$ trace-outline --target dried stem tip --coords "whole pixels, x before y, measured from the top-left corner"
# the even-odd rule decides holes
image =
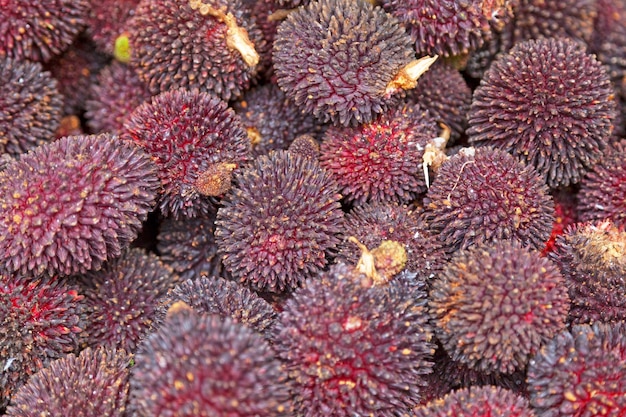
[[[585,247],[582,251],[582,256],[586,263],[590,265],[598,264],[597,260],[601,260],[604,265],[615,268],[626,268],[626,232],[614,226],[613,222],[607,219],[596,224],[592,223],[581,229],[581,235],[585,237]]]
[[[384,285],[388,283],[391,278],[403,270],[407,262],[407,255],[404,246],[397,242],[393,241],[385,240],[376,248],[370,251],[352,235],[348,240],[356,244],[362,252],[361,256],[356,266],[357,271],[363,274],[370,279],[371,279],[374,285]]]
[[[292,12],[296,10],[297,9],[277,9],[272,13],[268,16],[267,20],[270,22],[279,22],[285,19]]]
[[[437,59],[437,54],[434,57],[426,56],[411,62],[400,69],[399,71],[386,87],[385,94],[388,97],[392,96],[400,90],[409,90],[413,88],[417,85],[417,81],[430,67]]]
[[[224,162],[213,164],[204,172],[199,175],[194,184],[197,191],[201,194],[206,196],[219,197],[226,193],[231,187],[232,172],[237,166],[236,164]]]
[[[403,245],[395,241],[386,240],[381,242],[380,246],[372,250],[374,257],[376,268],[382,276],[386,277],[386,282],[392,277],[398,274],[405,268],[407,261],[407,256],[406,251]]]
[[[376,271],[374,257],[372,253],[368,250],[366,246],[359,242],[354,236],[350,236],[348,240],[353,243],[357,245],[361,251],[361,256],[356,266],[356,270],[376,282],[376,277],[379,277]]]
[[[427,188],[430,188],[429,166],[435,173],[439,168],[448,158],[445,152],[445,148],[450,138],[451,129],[443,123],[438,124],[443,128],[440,136],[434,138],[426,144],[423,156],[423,161],[422,165]]]
[[[256,127],[248,127],[247,129],[246,127],[246,132],[250,140],[251,145],[253,148],[257,145],[262,142],[262,137],[259,131]]]
[[[170,319],[173,316],[181,312],[186,311],[193,311],[193,310],[188,304],[183,301],[176,301],[169,307],[166,313],[166,319]]]
[[[255,67],[259,62],[260,57],[256,51],[254,45],[250,40],[247,31],[243,28],[237,25],[235,17],[230,13],[225,13],[226,7],[218,9],[202,2],[202,0],[188,0],[192,10],[198,10],[202,16],[213,16],[225,24],[228,28],[226,41],[229,48],[236,50],[240,53],[245,63],[250,67]]]

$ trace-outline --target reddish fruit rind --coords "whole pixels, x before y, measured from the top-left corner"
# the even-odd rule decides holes
[[[278,85],[295,104],[307,114],[311,114],[322,121],[345,126],[368,122],[397,102],[397,97],[386,97],[386,88],[402,68],[414,59],[414,52],[411,46],[411,40],[395,18],[365,1],[337,0],[320,0],[295,10],[279,25],[273,47],[274,69]]]
[[[251,329],[229,318],[196,313],[187,307],[170,312],[163,326],[145,340],[135,357],[135,365],[132,370],[130,407],[136,417],[151,417],[161,415],[200,416],[265,416],[270,417],[291,416],[289,386],[280,364],[267,341]]]
[[[481,372],[510,374],[524,369],[531,357],[541,346],[565,328],[570,304],[565,281],[556,264],[545,258],[541,258],[539,253],[522,247],[516,242],[503,241],[493,244],[475,246],[467,250],[458,252],[447,265],[439,277],[433,281],[429,297],[429,306],[436,325],[436,334],[451,358]]]
[[[11,57],[21,60],[44,62],[61,53],[69,46],[84,27],[86,18],[90,5],[89,0],[54,0],[36,1],[13,0],[3,3],[0,12],[0,57]]]
[[[124,124],[123,137],[132,139],[150,154],[156,163],[163,188],[159,204],[162,214],[176,218],[195,217],[208,214],[214,204],[214,200],[202,195],[197,183],[198,179],[215,164],[233,164],[238,166],[247,162],[250,157],[250,143],[239,118],[226,102],[211,94],[196,90],[190,91],[179,89],[159,94],[135,109]]]
[[[577,207],[581,221],[598,221],[609,219],[622,229],[626,229],[626,157],[626,141],[622,140],[613,144],[607,148],[603,156],[586,175],[581,181]]]
[[[474,94],[468,117],[468,134],[470,143],[490,146],[505,150],[535,168],[551,188],[562,187],[580,182],[585,170],[594,166],[600,159],[611,135],[616,109],[614,94],[607,72],[600,62],[586,51],[584,45],[566,38],[552,38],[521,42],[506,54],[502,54],[489,68]]]
[[[304,281],[314,276],[326,265],[340,240],[339,235],[343,218],[336,185],[329,173],[314,160],[286,151],[274,151],[265,156],[260,156],[235,176],[236,185],[222,202],[217,214],[215,236],[224,266],[235,278],[257,290],[275,292],[291,291]]]
[[[433,346],[430,342],[432,335],[424,308],[424,294],[419,285],[411,289],[393,281],[387,286],[370,286],[364,276],[356,273],[352,268],[341,264],[334,266],[330,271],[310,280],[287,301],[276,325],[273,338],[276,351],[285,364],[286,370],[294,385],[293,392],[296,415],[307,417],[333,415],[374,415],[382,417],[396,416],[398,411],[409,409],[418,403],[424,382],[423,376],[431,371]]]
[[[16,275],[0,275],[0,350],[0,365],[3,369],[0,373],[0,409],[6,406],[17,389],[27,381],[29,377],[50,364],[52,360],[60,358],[68,353],[77,351],[79,347],[79,335],[84,325],[85,306],[83,302],[83,296],[78,294],[78,288],[56,279],[48,278],[33,280]]]
[[[261,334],[267,335],[275,320],[276,314],[271,305],[245,286],[216,276],[203,277],[193,280],[189,279],[177,285],[165,298],[161,310],[162,316],[164,316],[169,306],[178,301],[184,302],[197,312],[201,314],[217,314],[223,317],[228,317],[255,330]]]
[[[356,127],[330,127],[325,133],[320,151],[320,164],[331,173],[347,200],[356,204],[368,202],[386,202],[409,203],[419,194],[426,191],[426,182],[422,165],[426,144],[438,136],[439,129],[429,113],[418,105],[407,104],[383,114],[371,122],[362,124]]]
[[[176,274],[183,280],[189,279],[195,280],[201,277],[214,276],[222,276],[223,270],[221,259],[217,252],[217,246],[214,236],[215,224],[214,226],[215,213],[211,213],[208,217],[200,217],[189,219],[164,219],[160,226],[157,238],[157,249],[162,261],[173,268]]]
[[[608,415],[623,416],[626,412],[626,344],[626,327],[623,321],[615,323],[597,323],[592,326],[586,325],[573,325],[571,331],[564,331],[543,347],[530,363],[527,377],[530,395],[530,403],[538,415],[558,417],[580,417],[590,415]]]
[[[85,102],[85,117],[89,128],[93,133],[107,132],[118,134],[122,132],[123,124],[135,108],[150,98],[150,94],[133,69],[127,65],[115,61],[100,71],[94,83],[90,86],[89,97]]]
[[[49,367],[32,376],[27,383],[16,392],[7,411],[6,417],[40,417],[46,415],[124,417],[129,391],[129,370],[130,356],[122,350],[100,348],[96,349],[86,348],[77,357],[71,354],[52,362]]]
[[[428,231],[425,224],[419,220],[419,211],[391,203],[375,203],[362,205],[356,207],[346,215],[344,236],[354,236],[361,243],[370,249],[378,247],[384,240],[391,240],[402,244],[406,251],[407,257],[406,269],[417,274],[418,279],[422,281],[429,281],[439,274],[448,259],[436,237]],[[337,258],[345,263],[356,265],[362,253],[355,244],[344,239],[341,245]]]
[[[542,248],[550,235],[554,219],[554,205],[548,190],[542,179],[532,167],[525,166],[506,152],[485,147],[476,149],[471,148],[459,151],[440,167],[436,178],[424,199],[424,209],[423,217],[431,232],[437,236],[448,254],[479,244],[498,240],[517,239],[527,246],[534,249]]]
[[[139,342],[151,329],[162,297],[175,285],[177,278],[171,269],[162,263],[156,255],[146,253],[142,250],[134,248],[127,251],[117,258],[108,262],[101,270],[87,273],[79,277],[82,285],[88,312],[86,316],[87,325],[82,335],[84,343],[92,347],[104,346],[112,348],[122,348],[129,352],[134,352]]]
[[[463,55],[475,50],[492,37],[492,27],[499,27],[510,19],[510,0],[495,1],[475,0],[450,2],[435,0],[382,0],[383,7],[407,27],[415,43],[415,48],[419,54],[451,56]]]
[[[624,296],[624,276],[626,276],[626,231],[620,229],[609,220],[581,223],[567,227],[564,234],[557,237],[555,249],[549,256],[560,268],[565,277],[572,303],[570,318],[574,323],[592,323],[596,321],[604,322],[626,320],[626,300]]]
[[[497,416],[518,417],[535,417],[536,415],[526,399],[520,395],[508,390],[493,386],[485,386],[483,387],[473,387],[461,389],[452,392],[439,399],[433,401],[426,405],[415,410],[414,417],[446,417],[450,416],[461,417],[493,417]]]
[[[149,211],[154,208],[159,183],[155,166],[149,156],[137,146],[113,136],[103,134],[99,135],[66,137],[33,150],[5,168],[0,174],[0,256],[3,260],[0,269],[35,276],[45,274],[70,275],[100,268],[105,261],[117,257],[137,235]]]
[[[58,89],[58,84],[48,71],[44,71],[41,64],[7,58],[0,58],[0,153],[7,153],[13,156],[19,155],[44,143],[52,141],[56,130],[59,126],[62,114],[63,98]]]
[[[239,51],[228,46],[229,26],[215,16],[205,15],[199,10],[193,10],[189,0],[159,0],[140,2],[127,28],[132,53],[130,62],[153,95],[180,88],[195,89],[213,94],[225,100],[235,99],[248,89],[256,74],[256,66],[247,65]],[[260,31],[248,13],[248,9],[238,0],[205,0],[204,3],[216,10],[231,14],[239,25],[244,27],[255,48],[259,48],[264,41]]]
[[[243,127],[248,131],[252,145],[253,155],[267,154],[271,150],[286,149],[298,135],[319,133],[322,129],[321,124],[313,117],[300,111],[277,85],[272,83],[257,87],[247,92],[240,101],[234,103],[233,108],[241,118]]]

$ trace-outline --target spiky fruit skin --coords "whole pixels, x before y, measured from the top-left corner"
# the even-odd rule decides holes
[[[1,269],[36,276],[44,274],[70,275],[100,268],[104,262],[119,255],[137,235],[149,211],[154,208],[159,184],[156,168],[148,155],[135,145],[108,135],[98,135],[66,137],[33,150],[8,166],[0,175],[0,256],[3,260]]]
[[[460,389],[452,392],[440,399],[431,402],[427,405],[416,409],[412,416],[417,417],[445,417],[449,416],[462,417],[493,417],[497,416],[518,417],[535,417],[536,415],[529,405],[527,400],[523,397],[513,392],[499,387],[491,386],[486,386],[482,387],[473,387]]]
[[[86,99],[88,98],[91,85],[94,84],[97,75],[100,71],[107,63],[109,57],[97,50],[93,42],[85,37],[81,36],[65,51],[45,64],[44,68],[47,69],[58,82],[58,87],[60,92],[63,96],[63,115],[82,115]]]
[[[0,360],[3,370],[0,374],[0,410],[7,405],[13,393],[32,375],[41,369],[49,365],[52,360],[60,358],[79,349],[79,334],[83,325],[84,306],[82,301],[83,297],[79,295],[77,287],[58,280],[48,278],[35,280],[26,279],[20,276],[0,275]]]
[[[253,155],[267,154],[270,150],[287,149],[296,136],[303,134],[314,134],[322,129],[321,125],[311,116],[303,113],[289,100],[276,84],[266,84],[248,91],[239,102],[234,103],[233,108],[241,118],[243,127],[248,131],[252,144]]]
[[[227,25],[219,21],[216,17],[204,16],[197,10],[192,9],[189,1],[167,0],[152,1],[142,0],[135,10],[135,15],[128,23],[129,40],[132,52],[131,65],[135,67],[140,77],[146,84],[153,95],[178,88],[193,89],[211,93],[227,101],[239,97],[249,86],[256,75],[257,67],[246,64],[240,52],[227,46]],[[256,50],[263,43],[263,36],[239,0],[210,0],[203,2],[217,9],[225,8],[224,13],[232,13],[238,26],[246,29],[249,38]]]
[[[534,169],[523,164],[504,151],[488,148],[478,148],[473,151],[469,150],[462,151],[453,156],[441,166],[433,183],[424,199],[424,219],[433,233],[439,236],[445,251],[449,254],[474,245],[497,240],[514,239],[521,241],[523,245],[535,249],[543,248],[546,241],[550,236],[554,219],[554,206],[547,187]]]
[[[561,187],[579,182],[585,170],[590,168],[599,160],[611,134],[613,121],[616,115],[613,89],[606,71],[600,62],[586,52],[584,45],[568,39],[551,38],[521,42],[507,53],[502,55],[491,65],[474,94],[468,117],[468,134],[470,143],[493,146],[505,150],[534,167],[543,176],[550,187]]]
[[[409,203],[419,194],[427,190],[422,165],[425,145],[438,136],[438,127],[428,112],[417,105],[406,105],[387,112],[371,122],[362,124],[356,127],[331,127],[325,132],[320,151],[320,164],[331,173],[339,185],[342,193],[348,201],[360,204],[367,202],[388,202]]]
[[[257,290],[275,292],[283,292],[292,290],[324,268],[340,240],[339,235],[344,215],[340,208],[338,189],[330,174],[315,161],[305,157],[285,151],[273,151],[269,155],[257,157],[249,166],[236,175],[236,184],[222,202],[217,214],[215,237],[224,266],[235,278]]]
[[[502,52],[506,52],[512,47],[512,30],[509,24],[504,28],[503,32],[496,35],[491,39],[485,42],[483,46],[472,52],[468,55],[466,64],[463,73],[477,80],[482,79],[486,71],[495,59],[496,55]]]
[[[89,6],[89,0],[44,0],[35,2],[28,0],[8,0],[3,3],[0,13],[0,57],[8,56],[21,60],[44,62],[64,51],[73,41],[84,26]]]
[[[591,50],[596,51],[600,49],[600,44],[606,39],[608,35],[620,25],[620,21],[624,18],[624,14],[626,11],[626,3],[622,0],[615,1],[609,0],[597,0],[596,3],[597,15],[594,24],[593,32],[589,44]]]
[[[10,154],[4,153],[0,155],[0,172],[2,171],[14,161],[14,158],[9,155]]]
[[[220,276],[225,273],[215,240],[214,234],[215,228],[215,210],[208,215],[189,219],[164,219],[161,223],[157,237],[157,248],[161,260],[172,268],[182,281],[188,279],[194,280],[202,277],[213,276]]]
[[[179,89],[165,92],[153,97],[150,102],[146,102],[136,108],[125,122],[122,136],[130,138],[148,152],[156,162],[163,189],[159,204],[162,214],[176,218],[195,217],[208,214],[213,205],[210,199],[200,194],[196,187],[196,180],[214,164],[223,163],[242,164],[247,162],[250,157],[250,143],[239,118],[226,103],[214,95],[196,90],[190,91]]]
[[[512,4],[514,18],[503,27],[501,31],[485,43],[482,47],[470,54],[465,72],[476,79],[481,79],[486,71],[498,54],[509,52],[515,44],[533,39],[566,38],[585,44],[592,42],[597,33],[594,27],[594,20],[597,25],[597,10],[600,6],[596,0],[566,0],[557,2],[538,0],[515,0]],[[589,51],[596,53],[592,46]]]
[[[577,207],[581,221],[591,221],[609,219],[621,228],[626,228],[626,161],[623,157],[626,153],[626,141],[622,140],[611,145],[606,151],[603,157],[592,168],[581,181]]]
[[[134,248],[124,252],[121,256],[106,263],[101,270],[84,274],[79,277],[88,312],[86,318],[87,325],[82,335],[84,344],[92,347],[103,346],[113,348],[122,348],[129,352],[134,352],[141,339],[148,333],[157,314],[160,301],[176,283],[178,278],[169,267],[162,263],[156,255],[147,253],[140,249]]]
[[[615,100],[616,106],[616,116],[613,122],[613,130],[612,135],[608,142],[613,143],[618,141],[626,135],[626,104],[625,100],[626,94],[626,59],[624,63],[625,70],[624,83],[624,87],[623,87],[625,91],[620,93],[619,97]],[[612,76],[614,74],[609,74]]]
[[[623,105],[626,98],[626,4],[621,0],[617,1],[609,0],[597,0],[598,15],[594,25],[593,35],[589,43],[589,47],[590,51],[596,54],[599,61],[606,65],[613,84],[620,97],[620,105],[618,109],[622,118],[624,114]],[[615,129],[617,134],[621,137],[624,135],[624,125],[622,119],[620,127]]]
[[[248,417],[263,416],[272,417],[294,415],[289,413],[289,391],[281,365],[267,342],[253,330],[228,318],[212,315],[202,315],[187,310],[175,313],[168,318],[162,327],[145,340],[136,356],[131,375],[131,394],[130,407],[137,417],[147,417],[168,415],[179,417],[206,417],[217,416]]]
[[[129,20],[134,16],[134,11],[141,0],[101,0],[103,1],[92,2],[89,13],[86,18],[86,32],[100,50],[113,56],[116,38],[124,33]]]
[[[514,9],[514,17],[512,25],[513,39],[513,44],[532,39],[551,38],[568,38],[585,43],[590,40],[594,31],[594,22],[597,16],[597,0],[564,0],[556,2],[540,0],[519,0]]]
[[[465,54],[476,49],[492,36],[492,28],[490,21],[496,9],[490,10],[486,3],[497,3],[492,1],[477,0],[448,2],[435,0],[383,0],[382,3],[384,8],[406,26],[415,42],[415,47],[419,55],[436,55],[449,56]],[[504,5],[494,6],[505,10],[508,6],[506,1],[501,1]]]
[[[320,153],[320,145],[316,138],[309,134],[303,134],[296,137],[291,143],[288,148],[289,152],[295,153],[311,159],[318,160]]]
[[[274,69],[278,85],[285,93],[302,111],[323,121],[345,126],[370,122],[375,116],[396,105],[398,94],[387,98],[386,89],[399,70],[415,58],[411,40],[395,18],[365,1],[335,0],[320,0],[295,10],[279,25],[273,47]]]
[[[0,153],[7,153],[16,156],[53,139],[55,131],[59,125],[62,114],[63,98],[58,89],[58,82],[54,80],[49,72],[44,71],[41,64],[7,58],[0,58]]]
[[[311,1],[309,0],[274,0],[277,4],[285,8],[295,8],[301,6],[307,5]]]
[[[87,348],[77,356],[71,354],[52,362],[49,366],[31,377],[28,382],[16,392],[7,411],[6,417],[36,417],[58,415],[81,417],[101,416],[106,417],[124,417],[126,409],[126,404],[129,392],[129,370],[130,356],[122,350],[100,348],[94,350]]]
[[[296,415],[304,417],[323,416],[394,416],[417,404],[424,383],[423,376],[431,371],[432,363],[429,359],[434,349],[430,342],[432,334],[426,315],[424,292],[420,289],[409,291],[401,286],[375,287],[365,285],[364,277],[355,274],[352,268],[339,264],[328,272],[306,282],[285,304],[274,331],[274,347],[285,364],[287,373],[292,381]]]
[[[465,363],[452,360],[449,355],[439,342],[434,355],[434,363],[433,372],[426,377],[428,385],[424,393],[424,397],[420,404],[424,405],[433,400],[439,399],[449,392],[463,388],[486,386],[496,386],[523,396],[527,398],[526,386],[525,382],[526,376],[526,369],[515,372],[511,374],[495,373],[487,373],[479,371]]]
[[[429,232],[426,225],[419,220],[419,212],[408,207],[390,203],[373,203],[355,207],[345,217],[345,230],[343,234],[347,237],[354,236],[358,241],[369,249],[377,248],[384,240],[390,240],[402,244],[406,251],[407,257],[406,270],[416,273],[419,280],[424,281],[429,281],[439,274],[448,259],[436,237]],[[357,245],[344,239],[336,259],[355,266],[362,254]]]
[[[189,279],[178,284],[167,296],[163,304],[165,310],[172,304],[178,301],[184,302],[197,312],[201,314],[216,314],[223,317],[228,317],[255,330],[263,335],[267,334],[275,322],[276,314],[271,305],[251,290],[235,282],[216,276],[210,277],[201,277],[195,280]]]
[[[436,61],[425,74],[421,76],[415,88],[407,92],[407,99],[418,104],[422,108],[427,110],[433,118],[449,127],[451,131],[451,142],[459,139],[465,130],[467,122],[467,113],[471,104],[472,94],[471,90],[459,71],[443,61]]]
[[[564,189],[551,193],[555,204],[555,219],[550,237],[542,250],[542,256],[546,256],[553,251],[555,246],[557,237],[563,234],[567,227],[574,224],[578,221],[578,216],[576,207],[577,203],[576,193],[575,195],[572,190]]]
[[[570,315],[571,320],[576,323],[592,323],[596,321],[606,322],[611,321],[626,320],[626,306],[624,276],[626,276],[626,231],[620,229],[610,220],[581,223],[568,227],[563,235],[557,237],[555,249],[549,256],[560,268],[566,280],[572,304]]]
[[[622,416],[626,415],[626,347],[626,328],[623,322],[609,324],[597,323],[593,325],[573,325],[571,331],[564,331],[543,347],[530,363],[527,377],[530,394],[530,403],[539,417],[544,417]]]
[[[524,369],[533,354],[545,343],[565,328],[570,302],[565,281],[556,264],[545,258],[541,258],[539,252],[526,249],[516,242],[503,241],[494,244],[480,245],[457,253],[432,285],[429,295],[429,307],[436,324],[436,335],[453,360],[464,363],[477,370],[488,373],[511,373]]]
[[[90,86],[88,96],[85,102],[85,117],[89,128],[93,133],[109,132],[117,135],[122,132],[124,123],[132,111],[151,97],[146,86],[140,79],[132,67],[116,61],[99,71],[94,83]]]

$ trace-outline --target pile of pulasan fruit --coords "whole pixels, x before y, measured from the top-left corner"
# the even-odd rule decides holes
[[[0,0],[0,416],[23,417],[465,417],[626,417],[626,0]]]

